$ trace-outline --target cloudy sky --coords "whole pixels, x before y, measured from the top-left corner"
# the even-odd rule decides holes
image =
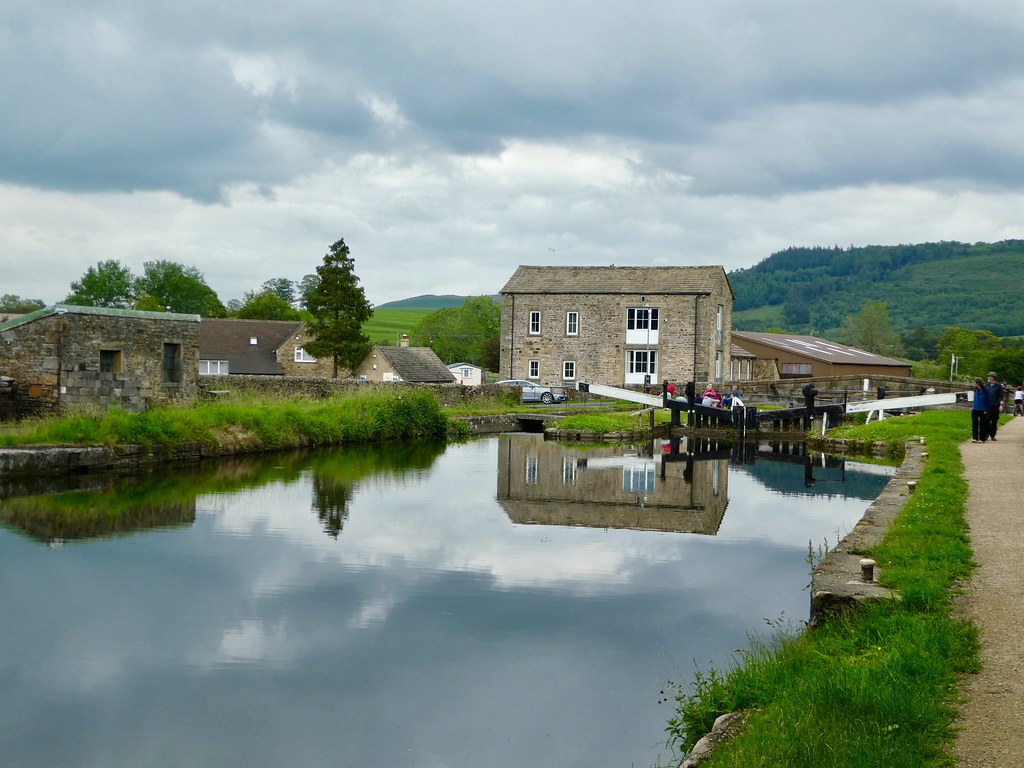
[[[426,293],[496,293],[518,264],[606,265],[722,264],[729,270],[749,266],[790,245],[866,245],[945,240],[988,241],[1024,237],[1024,6],[1014,0],[715,2],[558,2],[289,0],[134,2],[127,0],[7,0],[0,23],[0,292],[58,302],[91,264],[114,258],[138,274],[146,260],[167,259],[198,268],[224,302],[277,276],[298,279],[315,269],[333,241],[345,238],[370,302],[379,303]]]

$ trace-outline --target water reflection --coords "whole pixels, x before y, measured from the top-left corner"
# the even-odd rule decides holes
[[[727,504],[729,449],[717,450],[690,445],[690,451],[679,452],[678,440],[662,448],[661,441],[637,445],[603,445],[583,446],[546,441],[540,436],[506,436],[499,438],[497,499],[512,521],[519,524],[561,525],[714,534],[720,526]]]
[[[11,764],[116,768],[155,765],[476,767],[648,765],[655,761],[670,710],[657,702],[666,679],[688,679],[695,663],[722,666],[767,617],[807,615],[807,543],[858,519],[867,502],[836,494],[842,485],[860,488],[862,472],[811,455],[813,484],[806,487],[804,456],[712,445],[597,447],[560,446],[523,435],[445,446],[393,446],[270,456],[131,478],[87,479],[90,486],[57,494],[82,494],[77,506],[124,515],[134,506],[151,510],[134,536],[125,522],[115,532],[67,528],[76,504],[65,498],[21,496],[0,501],[0,606],[0,751]],[[14,524],[42,539],[82,536],[74,545],[51,549],[13,530]],[[715,535],[677,533],[688,527]],[[875,496],[886,479],[874,476]]]
[[[0,524],[7,524],[38,540],[61,542],[194,524],[198,496],[227,494],[277,483],[292,484],[305,477],[311,480],[311,507],[329,537],[337,538],[343,527],[356,484],[364,478],[395,476],[427,470],[444,450],[444,444],[419,443],[396,446],[385,451],[361,450],[298,451],[255,457],[236,457],[193,465],[151,468],[134,473],[92,473],[53,478],[22,478],[5,482],[0,507]]]

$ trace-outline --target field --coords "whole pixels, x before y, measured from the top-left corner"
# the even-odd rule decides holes
[[[396,345],[402,333],[409,333],[427,316],[437,310],[426,308],[376,308],[370,320],[364,324],[363,329],[373,343]]]

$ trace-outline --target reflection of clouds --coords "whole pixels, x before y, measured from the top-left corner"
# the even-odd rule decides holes
[[[347,628],[360,629],[365,629],[383,624],[398,601],[397,596],[390,594],[369,599],[363,602],[346,623]]]
[[[449,449],[443,462],[416,476],[378,476],[360,482],[352,499],[345,527],[337,541],[325,535],[308,502],[313,487],[309,473],[290,485],[276,483],[220,499],[217,530],[245,537],[262,531],[285,538],[303,550],[306,558],[295,558],[284,550],[268,555],[251,580],[254,595],[281,593],[308,583],[313,563],[339,563],[351,569],[379,569],[390,583],[416,583],[425,573],[460,572],[484,575],[499,589],[554,589],[581,594],[621,591],[655,569],[670,569],[696,556],[710,542],[688,535],[609,529],[513,525],[495,502],[486,483],[494,473],[481,473],[481,467],[494,467],[495,441],[484,441]],[[833,542],[850,530],[866,509],[867,501],[839,498],[798,499],[768,491],[759,481],[740,470],[731,471],[730,502],[714,547],[741,541],[804,551],[808,540]],[[392,596],[374,608],[361,607],[356,624],[390,609],[398,598]],[[706,581],[701,574],[690,574],[688,580]],[[201,498],[199,508],[214,506]]]
[[[221,662],[284,662],[290,660],[295,650],[289,641],[287,631],[282,623],[268,627],[265,622],[260,620],[245,620],[239,625],[224,632],[217,655]]]

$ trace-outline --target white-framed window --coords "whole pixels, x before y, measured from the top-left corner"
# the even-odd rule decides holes
[[[660,322],[660,313],[657,307],[643,306],[645,307],[628,307],[626,321],[626,343],[633,345],[658,345]]]
[[[627,373],[632,374],[650,374],[653,380],[657,373],[657,360],[658,354],[656,350],[650,350],[643,349],[639,350],[627,350]]]
[[[528,454],[526,458],[525,469],[525,483],[528,485],[536,485],[538,480],[538,456],[534,454]]]
[[[646,464],[642,466],[628,466],[623,468],[623,490],[627,492],[654,492],[656,485],[656,473],[654,464]]]
[[[540,360],[534,359],[528,361],[528,379],[540,379]]]
[[[199,366],[198,371],[199,375],[228,375],[229,371],[228,360],[199,360]]]
[[[715,366],[715,377],[716,381],[720,381],[722,378],[722,351],[716,351]]]
[[[251,336],[249,342],[250,346],[257,346],[258,344],[258,337],[254,336]]]
[[[577,464],[576,457],[572,456],[563,456],[563,485],[568,486],[574,486],[576,483],[576,474]]]
[[[574,380],[576,377],[576,365],[575,361],[563,361],[563,380]]]
[[[657,331],[659,328],[659,309],[655,307],[631,307],[627,309],[627,330],[646,330]]]
[[[571,336],[575,336],[579,335],[579,313],[575,311],[569,311],[566,315],[566,335]]]
[[[716,344],[721,346],[724,342],[724,306],[720,304],[717,306],[716,319]]]
[[[316,363],[317,359],[304,350],[304,348],[300,346],[296,346],[294,349],[294,361],[297,363]]]
[[[536,310],[529,312],[529,335],[540,335],[541,331],[541,312]]]

